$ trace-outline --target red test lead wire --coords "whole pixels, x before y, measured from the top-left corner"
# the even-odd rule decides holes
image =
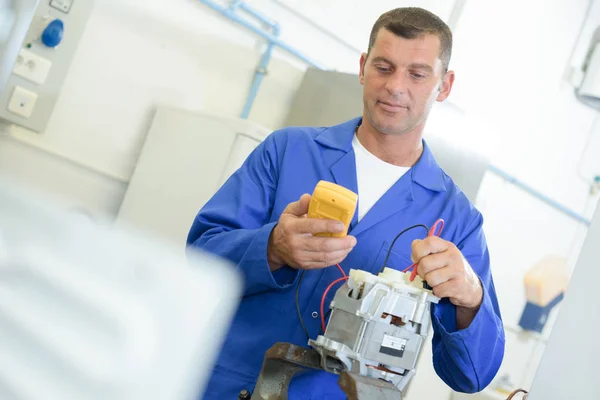
[[[336,284],[343,281],[347,280],[348,278],[349,277],[345,276],[341,278],[339,278],[331,283],[326,289],[323,294],[320,306],[321,319],[321,323],[323,332],[325,332],[325,324],[324,309],[324,305],[326,297],[327,294],[332,287]]]
[[[336,264],[336,265],[340,271],[343,277],[347,277],[346,273],[344,271],[340,265],[341,264]]]
[[[438,219],[431,228],[428,233],[427,237],[435,236],[439,237],[440,236],[445,223],[443,219]],[[405,269],[401,272],[406,272],[412,269],[413,269],[410,278],[411,283],[416,278],[417,272],[417,265],[418,264],[414,263]]]

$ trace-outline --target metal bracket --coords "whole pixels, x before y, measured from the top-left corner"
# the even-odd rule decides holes
[[[320,356],[315,350],[304,348],[288,343],[275,343],[265,354],[264,361],[259,378],[251,399],[254,400],[287,400],[289,384],[293,376],[300,371],[308,369],[320,369]]]
[[[288,343],[276,343],[266,352],[261,372],[254,391],[251,400],[287,400],[289,385],[294,375],[300,372],[310,369],[321,370],[321,358],[318,352],[312,349],[304,348]],[[362,376],[345,371],[340,374],[339,384],[349,400],[402,400],[401,392],[392,384],[382,380]]]

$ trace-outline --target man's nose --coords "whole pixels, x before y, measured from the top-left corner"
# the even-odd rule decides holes
[[[385,87],[388,92],[392,95],[396,96],[404,93],[407,91],[408,83],[408,77],[404,73],[398,72],[388,77]]]

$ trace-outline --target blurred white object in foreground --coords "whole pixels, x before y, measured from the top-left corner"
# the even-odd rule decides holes
[[[0,185],[0,400],[42,399],[179,400],[197,399],[204,388],[241,293],[241,281],[231,266],[219,259],[199,254],[193,263],[186,258],[184,247],[173,249],[146,238],[141,238],[48,209],[40,198],[24,197]]]

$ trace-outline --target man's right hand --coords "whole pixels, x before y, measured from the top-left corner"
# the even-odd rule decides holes
[[[327,237],[313,236],[317,233],[334,233],[343,232],[345,228],[341,222],[329,219],[307,218],[308,208],[311,198],[309,194],[305,194],[297,201],[289,204],[282,213],[278,223],[273,230],[269,239],[267,251],[267,258],[271,271],[275,271],[285,265],[298,269],[314,269],[328,267],[340,263],[356,245],[356,240],[353,236],[337,237]]]

